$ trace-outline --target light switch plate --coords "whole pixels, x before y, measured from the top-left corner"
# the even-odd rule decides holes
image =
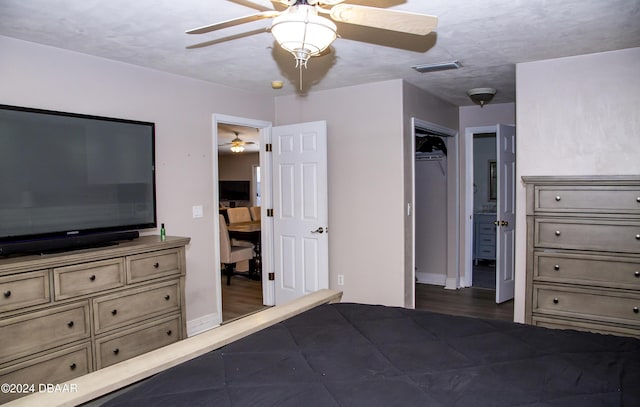
[[[192,214],[193,218],[202,218],[203,216],[203,206],[199,205],[197,205],[192,207]]]

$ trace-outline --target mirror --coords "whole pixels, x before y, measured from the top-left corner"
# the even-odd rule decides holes
[[[496,201],[497,197],[497,169],[495,160],[489,160],[489,201]]]

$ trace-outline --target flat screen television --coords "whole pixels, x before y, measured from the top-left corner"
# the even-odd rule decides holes
[[[139,229],[156,227],[156,200],[154,151],[155,135],[155,123],[85,115],[13,106],[0,105],[0,256],[63,250],[110,243],[114,241],[137,238]]]
[[[219,199],[222,201],[249,201],[251,198],[250,185],[250,181],[238,180],[220,180],[219,183]]]

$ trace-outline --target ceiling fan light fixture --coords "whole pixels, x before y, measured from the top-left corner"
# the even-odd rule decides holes
[[[319,54],[327,48],[337,37],[337,27],[333,22],[326,18],[317,15],[315,7],[308,5],[303,4],[292,6],[286,11],[274,19],[271,28],[271,33],[282,48],[293,54],[296,60],[296,66],[305,67],[309,58]]]
[[[243,146],[239,145],[232,145],[230,148],[230,150],[234,153],[238,153],[243,152],[245,148]]]
[[[492,88],[475,88],[468,90],[467,94],[474,103],[479,104],[481,108],[492,100],[496,93],[496,89]]]

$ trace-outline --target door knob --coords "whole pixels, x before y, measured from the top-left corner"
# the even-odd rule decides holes
[[[322,234],[324,232],[324,228],[323,227],[319,227],[315,230],[311,231],[311,233],[317,233]]]
[[[508,221],[503,221],[505,220],[501,221],[500,222],[500,226],[507,226],[509,225]]]

